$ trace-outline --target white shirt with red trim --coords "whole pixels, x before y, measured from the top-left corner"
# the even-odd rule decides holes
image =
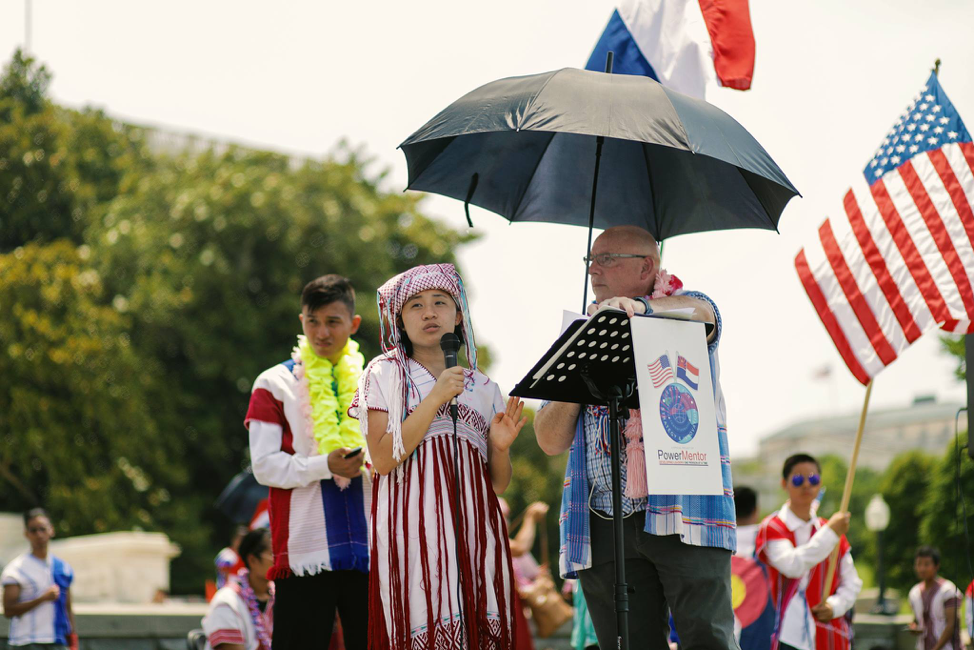
[[[770,541],[765,552],[771,565],[788,578],[800,579],[799,588],[800,596],[791,599],[783,615],[779,640],[800,650],[814,650],[816,637],[815,619],[811,612],[804,594],[809,582],[811,570],[829,556],[840,539],[830,527],[822,525],[813,511],[810,521],[804,521],[794,514],[785,503],[778,512],[778,517],[795,536],[795,545],[785,538]],[[841,617],[853,606],[862,586],[862,582],[856,570],[851,552],[843,554],[838,566],[836,578],[839,582],[835,593],[825,600],[832,607],[834,619]]]
[[[274,580],[285,577],[314,575],[323,570],[356,570],[367,572],[369,560],[368,518],[371,507],[371,480],[365,476],[354,479],[347,489],[339,490],[333,483],[327,455],[318,455],[298,396],[298,381],[293,373],[294,361],[289,361],[270,368],[259,375],[255,382],[245,423],[248,429],[252,468],[258,482],[269,487],[268,507],[273,550],[275,558],[269,577]]]
[[[202,626],[207,638],[206,650],[211,650],[221,644],[234,644],[243,645],[246,650],[258,650],[259,644],[256,628],[251,618],[247,604],[232,587],[225,587],[218,590],[209,604],[209,610],[207,614],[202,620]]]

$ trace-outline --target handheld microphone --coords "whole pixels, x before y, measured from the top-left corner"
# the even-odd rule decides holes
[[[452,332],[448,332],[442,335],[440,342],[440,347],[444,354],[445,364],[448,369],[458,365],[458,352],[460,348],[460,341],[456,334]],[[458,418],[458,409],[456,397],[451,401],[450,410],[452,419],[455,423]]]

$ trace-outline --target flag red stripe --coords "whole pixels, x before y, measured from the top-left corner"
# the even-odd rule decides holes
[[[970,142],[961,142],[963,143],[958,143],[958,145],[965,158],[973,175],[974,173],[974,143]]]
[[[927,154],[944,185],[947,191],[964,227],[970,242],[974,247],[974,214],[959,180],[941,149],[931,151]]]
[[[922,333],[911,312],[905,303],[898,287],[892,277],[887,266],[886,261],[876,245],[863,217],[853,192],[849,189],[844,199],[844,207],[854,234],[859,243],[865,259],[869,265],[887,301],[894,313],[909,343],[915,341]]]
[[[959,292],[969,319],[974,320],[974,293],[963,263],[956,250],[942,218],[930,198],[922,182],[911,163],[909,160],[900,167],[898,171],[928,228],[946,264]]]
[[[884,365],[890,365],[896,358],[896,353],[887,340],[871,308],[862,294],[835,239],[830,223],[827,219],[819,228],[819,234],[823,249],[836,278],[866,335]]]
[[[755,42],[749,12],[748,0],[699,0],[699,4],[712,44],[715,70],[722,86],[742,90],[749,90],[753,75],[755,56]]]
[[[870,191],[889,232],[930,311],[935,321],[941,321],[949,317],[949,311],[939,289],[930,274],[899,214],[882,180],[880,180],[870,186]]]
[[[808,265],[804,250],[801,250],[794,261],[800,279],[805,290],[836,347],[852,374],[863,384],[868,384],[870,378],[854,354],[848,341],[841,329],[835,316],[829,307],[826,299],[814,278]]]

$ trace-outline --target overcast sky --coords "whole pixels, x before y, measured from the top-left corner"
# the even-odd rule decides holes
[[[95,105],[122,119],[310,156],[324,156],[342,138],[363,147],[390,171],[388,190],[404,188],[406,164],[396,146],[443,107],[468,91],[497,78],[583,65],[614,7],[610,0],[494,0],[480,3],[434,0],[373,2],[178,0],[165,2],[33,0],[31,51],[54,72],[53,99],[70,106]],[[801,418],[858,411],[865,391],[845,367],[797,280],[792,259],[826,216],[841,214],[841,197],[928,75],[936,56],[942,58],[941,83],[970,128],[974,127],[974,78],[967,69],[974,58],[974,3],[961,0],[817,0],[813,2],[750,0],[758,58],[751,92],[712,88],[707,98],[739,120],[765,147],[805,197],[790,202],[780,222],[780,232],[742,231],[682,236],[665,243],[663,266],[716,301],[725,320],[720,355],[732,454],[738,458],[754,452],[759,438]],[[557,334],[563,309],[579,309],[586,233],[580,227],[508,223],[498,216],[473,208],[473,220],[483,239],[460,253],[479,339],[489,342],[496,354],[492,377],[510,390]],[[906,405],[918,394],[935,394],[940,400],[965,401],[963,386],[952,378],[953,360],[940,354],[936,333],[928,333],[876,379],[872,400],[876,408]],[[24,40],[24,0],[0,0],[0,53],[5,61]],[[465,227],[461,202],[430,196],[424,210],[458,228]],[[832,379],[814,381],[813,372],[831,365]]]

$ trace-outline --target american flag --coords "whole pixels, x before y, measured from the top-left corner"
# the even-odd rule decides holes
[[[673,380],[673,373],[672,368],[666,354],[663,354],[655,361],[648,365],[649,372],[655,389]]]
[[[863,175],[843,197],[844,218],[827,219],[819,228],[817,241],[801,250],[795,260],[799,278],[841,356],[856,378],[865,385],[923,333],[938,326],[951,333],[974,333],[974,291],[971,280],[974,271],[974,144],[958,113],[940,85],[934,73],[891,129],[866,167]]]

